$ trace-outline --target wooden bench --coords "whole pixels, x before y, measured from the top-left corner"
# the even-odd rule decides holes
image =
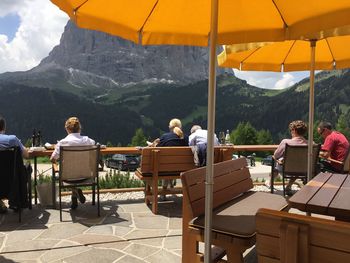
[[[260,209],[257,214],[256,218],[257,236],[257,246],[258,262],[279,263],[308,263],[315,262],[319,263],[326,262],[350,262],[350,224],[345,222],[331,220],[301,215],[294,214],[266,209]]]
[[[135,175],[145,182],[145,202],[148,204],[152,203],[152,212],[156,214],[158,209],[158,195],[175,194],[182,193],[182,188],[166,189],[158,189],[158,184],[159,180],[168,179],[179,179],[181,172],[196,168],[194,163],[194,159],[192,151],[190,147],[148,147],[142,149],[140,168],[136,170]],[[219,162],[225,160],[231,159],[233,150],[230,150],[224,147],[215,147],[214,152],[214,162]]]
[[[287,205],[286,200],[281,196],[268,193],[250,191],[253,187],[253,183],[244,158],[226,161],[214,165],[213,213],[212,230],[212,244],[220,248],[217,254],[212,253],[217,259],[226,254],[228,262],[243,262],[243,258],[242,253],[248,248],[254,245],[256,236],[255,227],[255,215],[259,208],[265,207],[277,210],[286,209]],[[183,228],[182,251],[182,262],[202,262],[202,256],[198,248],[199,242],[204,242],[204,223],[205,201],[205,168],[198,168],[193,170],[182,173],[181,176],[183,187]]]

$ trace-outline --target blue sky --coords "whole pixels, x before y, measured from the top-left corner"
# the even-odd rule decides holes
[[[67,15],[61,11],[48,0],[0,0],[0,73],[10,71],[21,71],[28,70],[39,64],[41,60],[47,56],[54,46],[58,45],[65,26],[68,20]],[[261,88],[280,89],[288,87],[308,76],[308,72],[287,73],[259,72],[243,72],[235,70],[236,76],[246,80],[250,84]]]
[[[3,34],[7,36],[8,37],[8,41],[12,41],[15,36],[16,33],[20,24],[20,17],[16,14],[10,14],[3,17],[0,17],[0,34]]]

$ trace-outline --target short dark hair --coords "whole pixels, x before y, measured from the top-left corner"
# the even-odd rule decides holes
[[[329,129],[327,130],[332,130],[332,124],[329,122],[323,121],[325,122],[320,122],[320,125],[319,123],[318,128],[322,129],[320,130]]]
[[[0,115],[0,131],[4,131],[6,127],[6,122],[4,118]]]

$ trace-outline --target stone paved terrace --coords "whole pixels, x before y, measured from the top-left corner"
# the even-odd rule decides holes
[[[76,211],[69,210],[69,203],[65,203],[62,223],[59,219],[59,211],[52,209],[44,209],[38,205],[33,206],[33,210],[23,209],[22,223],[18,223],[18,214],[10,210],[7,214],[0,216],[0,262],[34,262],[71,262],[75,263],[84,262],[113,262],[124,263],[159,262],[176,263],[181,262],[181,226],[182,222],[181,213],[182,196],[171,196],[159,204],[159,215],[153,215],[150,210],[144,203],[142,198],[122,200],[111,198],[111,194],[101,195],[101,217],[97,218],[97,208],[89,203],[91,197],[87,195],[87,203],[80,205]],[[254,250],[245,257],[246,262],[256,262],[256,256]],[[66,201],[70,200],[66,197]]]

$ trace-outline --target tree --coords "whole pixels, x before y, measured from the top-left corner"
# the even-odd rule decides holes
[[[336,125],[336,130],[342,133],[349,141],[350,137],[350,128],[349,128],[347,123],[347,119],[345,115],[346,114],[341,114],[338,119],[338,121]]]
[[[235,130],[232,132],[230,137],[234,144],[239,145],[254,145],[258,143],[257,138],[257,132],[255,128],[248,122],[247,123],[241,122],[240,122]]]
[[[257,132],[257,141],[259,145],[266,145],[273,144],[273,141],[272,136],[269,130],[266,130],[262,129]],[[268,152],[258,152],[257,155],[258,156],[262,157],[272,153]]]
[[[140,128],[139,127],[136,131],[134,136],[132,137],[131,146],[146,146],[146,142],[147,140],[144,134],[142,129]]]

